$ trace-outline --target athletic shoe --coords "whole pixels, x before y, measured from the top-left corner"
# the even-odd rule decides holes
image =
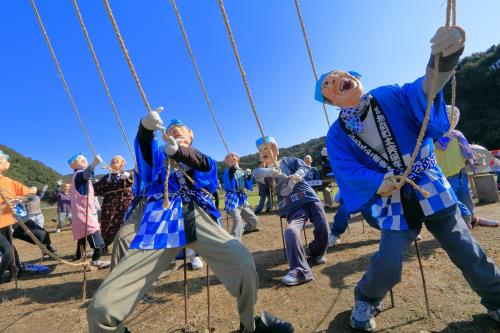
[[[192,270],[198,270],[204,267],[203,264],[202,260],[198,257],[196,256],[191,259],[191,262]]]
[[[254,232],[258,232],[261,230],[256,227],[254,229],[246,230],[243,231],[243,235],[249,234]]]
[[[479,226],[490,227],[498,227],[499,225],[499,223],[495,221],[486,219],[481,217],[477,217],[476,219],[476,223],[475,224]]]
[[[328,247],[331,247],[335,245],[335,246],[340,244],[340,236],[336,236],[331,233],[330,233],[328,237]]]
[[[305,283],[313,280],[313,278],[311,278],[299,277],[296,271],[290,271],[282,278],[282,282],[286,285],[289,286],[293,286]]]
[[[488,315],[494,320],[497,322],[500,322],[500,309],[495,309],[497,310],[490,310],[488,311]]]
[[[61,231],[60,227],[59,229],[58,227],[55,232],[56,233],[60,233]]]
[[[274,316],[263,310],[261,316],[255,316],[255,329],[252,333],[293,333],[294,329],[292,324],[284,320]],[[252,331],[247,330],[240,322],[240,328],[238,332],[241,333],[249,333]]]
[[[320,256],[312,257],[307,258],[315,264],[315,265],[319,265],[326,264],[326,259],[324,255]]]
[[[351,313],[350,320],[350,324],[352,328],[359,330],[371,332],[375,331],[376,325],[374,317],[376,308],[369,303],[360,300],[356,300],[355,305]]]
[[[104,269],[109,268],[110,264],[110,262],[98,260],[94,261],[92,261],[91,260],[90,265],[98,269]]]

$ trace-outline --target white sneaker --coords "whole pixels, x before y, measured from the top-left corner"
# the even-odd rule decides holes
[[[328,237],[328,247],[331,247],[335,245],[339,245],[340,243],[340,237],[338,236],[336,236],[331,233],[330,233]]]
[[[62,232],[61,231],[60,227],[59,229],[58,227],[55,232],[58,233]]]
[[[193,270],[198,270],[204,267],[203,264],[202,260],[198,257],[193,257],[191,261],[191,265]]]

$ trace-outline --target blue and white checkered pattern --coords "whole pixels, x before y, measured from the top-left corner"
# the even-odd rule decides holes
[[[129,248],[134,249],[152,250],[170,248],[178,248],[186,245],[186,237],[184,225],[182,198],[178,196],[171,198],[170,205],[167,209],[163,209],[163,195],[157,195],[150,198],[145,208],[143,218],[139,229]]]
[[[453,192],[449,183],[435,162],[434,155],[429,153],[429,147],[422,147],[420,160],[414,164],[409,178],[416,182],[420,186],[429,193],[429,197],[424,197],[420,192],[416,192],[417,198],[425,216],[431,215],[445,208],[447,208],[457,203],[457,199],[455,193]],[[391,230],[408,230],[409,226],[405,219],[399,191],[395,191],[391,196],[380,198],[375,203],[373,207],[374,216],[378,217],[378,223],[382,229]],[[410,156],[406,155],[403,158],[407,164]]]
[[[249,205],[247,196],[245,192],[241,191],[242,192],[228,192],[226,193],[225,204],[225,211],[228,213],[234,209],[238,208],[242,206],[247,206]]]

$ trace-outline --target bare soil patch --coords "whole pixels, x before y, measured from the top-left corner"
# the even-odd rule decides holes
[[[257,311],[265,310],[291,321],[296,326],[296,332],[352,332],[347,321],[353,302],[353,288],[366,269],[369,258],[378,248],[379,232],[366,226],[364,233],[360,219],[351,220],[350,232],[345,234],[340,245],[328,251],[326,265],[314,267],[315,280],[311,283],[289,288],[282,285],[279,279],[287,272],[287,263],[283,252],[279,219],[276,215],[261,215],[260,232],[244,235],[243,242],[253,253],[260,279]],[[420,246],[430,299],[431,317],[427,316],[415,249],[411,247],[405,259],[402,282],[394,288],[395,308],[390,308],[389,296],[384,301],[386,309],[376,319],[379,332],[485,332],[500,332],[500,326],[487,316],[476,295],[430,234],[424,229]],[[19,277],[19,289],[15,289],[13,283],[0,285],[0,332],[10,333],[29,332],[87,332],[85,308],[88,302],[82,302],[82,273],[79,269],[56,264],[50,259],[43,262],[54,270],[47,274],[24,274]],[[151,291],[152,302],[140,303],[126,322],[131,332],[180,332],[184,326],[183,271],[179,268]],[[211,272],[211,324],[214,332],[234,332],[239,325],[235,301]],[[189,332],[206,332],[207,323],[206,270],[188,272],[189,306]],[[472,233],[493,260],[500,265],[500,228],[475,228]],[[59,234],[50,234],[61,256],[68,259],[74,255],[75,245],[68,227]],[[40,253],[37,248],[29,244],[15,240],[23,262],[39,263]],[[88,273],[88,297],[90,298],[107,274],[107,270]],[[477,207],[477,214],[488,218],[500,220],[500,203]],[[308,240],[312,239],[312,226],[308,223],[307,232]],[[49,229],[53,231],[54,226],[47,217]],[[334,211],[329,211],[328,216],[329,220],[333,219]]]

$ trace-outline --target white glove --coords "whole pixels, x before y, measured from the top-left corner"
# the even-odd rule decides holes
[[[394,178],[390,178],[393,174],[392,172],[390,173],[385,174],[384,179],[376,193],[382,197],[386,197],[392,195],[392,194],[397,188],[397,182]]]
[[[95,168],[95,167],[103,162],[103,159],[99,156],[101,155],[98,155],[94,156],[94,157],[92,161],[91,166]]]
[[[288,178],[288,176],[279,170],[277,169],[272,169],[271,172],[273,178]]]
[[[130,177],[130,173],[126,171],[125,171],[121,173],[120,178],[120,179],[124,180],[129,178]]]
[[[288,177],[289,179],[294,181],[296,183],[302,181],[303,178],[301,178],[303,177],[297,174],[293,174]]]
[[[287,196],[292,192],[294,188],[297,183],[297,182],[292,179],[290,179],[287,184],[280,192],[281,195],[283,196]]]
[[[148,114],[141,119],[141,124],[147,129],[153,131],[158,129],[163,130],[165,130],[165,127],[163,126],[163,122],[161,118],[159,112],[163,111],[163,107],[160,107],[155,110],[148,112]]]
[[[62,180],[58,180],[56,183],[57,186],[62,186],[63,182]]]
[[[245,177],[249,177],[252,173],[251,169],[246,169],[244,172]]]
[[[445,27],[440,27],[434,36],[430,41],[432,43],[431,48],[431,54],[440,54],[444,57],[448,56],[458,51],[464,47],[465,39],[465,31],[460,27],[455,26],[447,28]]]
[[[167,140],[165,140],[166,144],[164,150],[167,155],[171,156],[175,154],[178,151],[179,147],[178,143],[176,141],[172,136],[168,136]]]

